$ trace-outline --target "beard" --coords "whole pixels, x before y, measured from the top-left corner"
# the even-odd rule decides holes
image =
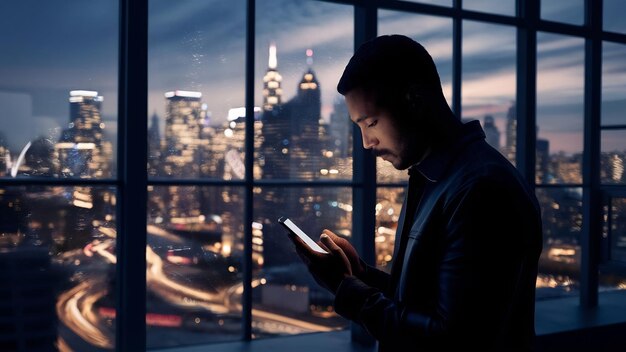
[[[411,139],[403,144],[399,145],[398,151],[393,151],[389,149],[382,149],[372,150],[372,154],[376,157],[381,157],[392,164],[395,169],[400,170],[405,170],[421,161],[428,150],[428,145],[422,140]]]

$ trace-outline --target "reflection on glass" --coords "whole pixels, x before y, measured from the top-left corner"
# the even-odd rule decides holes
[[[607,42],[603,42],[602,81],[602,125],[626,125],[626,60],[623,59],[626,57],[626,45]]]
[[[432,57],[437,67],[440,77],[445,97],[449,104],[451,105],[452,91],[452,20],[439,17],[413,14],[395,11],[379,10],[378,31],[379,35],[393,34],[402,34],[412,38],[424,46],[428,51]],[[398,171],[388,162],[379,157],[376,159],[377,171],[377,180],[379,183],[390,182],[402,182],[408,180],[407,172],[403,170]]]
[[[352,233],[352,191],[348,188],[288,188],[264,187],[254,189],[256,211],[253,226],[253,260],[255,264],[253,272],[253,337],[257,338],[315,332],[331,331],[347,327],[347,322],[333,311],[333,295],[317,284],[295,252],[293,245],[286,235],[286,230],[276,221],[283,216],[287,216],[299,227],[316,241],[324,228],[350,240]],[[255,253],[259,259],[254,260]]]
[[[600,170],[601,182],[607,184],[622,184],[626,183],[626,174],[624,169],[626,165],[626,130],[603,130],[601,133],[601,154],[600,158],[601,168]]]
[[[536,183],[557,184],[561,183],[578,184],[582,183],[581,167],[582,163],[583,137],[584,67],[584,39],[544,33],[538,33],[537,64],[537,128]]]
[[[604,224],[603,239],[609,243],[606,246],[607,250],[607,260],[613,263],[626,263],[626,198],[619,197],[610,198],[608,204],[605,204],[604,211]],[[622,272],[616,272],[607,268],[603,268],[600,272],[600,277],[599,288],[601,291],[610,290],[626,290],[626,278]]]
[[[543,226],[543,249],[539,261],[539,272],[537,283],[536,298],[540,300],[565,296],[577,295],[579,290],[580,270],[580,236],[582,224],[582,188],[537,188],[536,195],[541,206]]]
[[[577,25],[582,25],[584,22],[584,0],[571,0],[567,1],[549,0],[541,0],[541,18],[545,20],[560,22]]]
[[[243,210],[243,189],[230,187],[172,186],[150,186],[148,190],[148,217],[146,258],[147,262],[147,340],[149,348],[161,348],[188,344],[238,340],[241,336],[241,298],[243,290],[242,278],[243,236],[242,218]]]
[[[77,0],[42,4],[36,1],[28,0],[17,2],[1,2],[0,7],[0,31],[13,34],[0,37],[0,46],[5,54],[0,61],[0,111],[0,177],[8,178],[32,176],[62,178],[109,178],[115,176],[116,163],[114,155],[117,119],[118,7],[117,2],[90,3]],[[78,28],[89,35],[89,40],[73,34]]]
[[[622,0],[603,0],[603,20],[604,30],[612,32],[626,33],[626,22],[624,21],[623,14],[626,13],[626,3]]]
[[[463,48],[462,116],[463,121],[480,120],[488,143],[508,158],[515,165],[516,139],[516,118],[515,107],[516,85],[516,33],[514,27],[487,24],[478,22],[464,21],[463,26],[464,39]]]
[[[242,179],[245,174],[244,130],[245,112],[244,106],[245,60],[245,0],[222,2],[190,1],[178,2],[151,0],[149,8],[149,54],[148,59],[149,85],[148,108],[150,112],[148,138],[148,174],[152,177]]]
[[[492,13],[512,16],[515,15],[515,0],[473,0],[469,1],[463,1],[463,9],[469,10]]]
[[[375,210],[376,218],[375,243],[376,263],[377,268],[390,273],[394,249],[396,231],[398,224],[397,224],[404,200],[405,192],[405,188],[377,187],[377,201]]]
[[[115,189],[102,187],[13,187],[0,189],[0,298],[0,309],[3,313],[2,334],[2,350],[20,350],[24,348],[40,350],[54,350],[58,347],[67,350],[113,350],[115,343],[115,303],[114,290],[116,257],[115,252],[116,233],[115,226]]]
[[[257,6],[256,21],[256,65],[255,90],[256,104],[260,109],[260,122],[255,125],[260,145],[254,159],[259,172],[256,176],[268,179],[302,179],[307,180],[350,179],[352,175],[351,140],[351,124],[343,98],[336,91],[336,85],[353,52],[353,9],[349,6],[307,1],[295,3],[287,0],[264,1]]]

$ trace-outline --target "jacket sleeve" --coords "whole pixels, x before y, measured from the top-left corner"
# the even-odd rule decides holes
[[[494,335],[506,314],[506,308],[515,286],[515,278],[521,262],[521,246],[514,243],[513,239],[518,235],[513,232],[521,231],[524,214],[506,205],[517,202],[510,198],[506,187],[498,186],[497,182],[477,182],[461,189],[448,200],[439,212],[442,234],[435,234],[442,237],[442,254],[438,259],[436,278],[435,282],[409,282],[408,285],[434,285],[435,298],[430,311],[416,311],[409,308],[417,305],[408,303],[401,305],[386,296],[379,287],[374,287],[364,280],[354,277],[345,278],[337,289],[335,300],[335,309],[340,315],[360,323],[380,342],[412,341],[427,344],[447,341],[446,337],[464,337],[481,340],[487,334]],[[433,248],[433,253],[440,250]]]
[[[365,269],[365,272],[359,276],[359,279],[369,286],[377,288],[383,292],[387,290],[389,284],[390,278],[389,274],[372,266],[367,264],[361,260],[362,264]]]

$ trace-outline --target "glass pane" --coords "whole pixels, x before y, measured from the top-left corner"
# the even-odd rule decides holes
[[[579,294],[580,260],[580,236],[582,224],[582,188],[537,188],[536,194],[541,206],[543,226],[543,235],[544,245],[539,261],[539,272],[537,283],[536,298],[539,300]]]
[[[626,183],[626,175],[624,171],[626,164],[626,130],[603,130],[601,134],[601,182],[607,184],[622,184]]]
[[[481,22],[463,21],[463,42],[462,65],[463,69],[462,94],[462,114],[463,121],[480,120],[486,135],[487,142],[496,149],[502,152],[511,162],[515,164],[516,126],[515,99],[516,95],[516,32],[514,27],[486,24]]]
[[[609,242],[605,244],[606,254],[605,258],[611,264],[623,265],[626,264],[626,198],[622,197],[609,198],[609,202],[604,206],[604,223],[603,240]],[[601,291],[618,290],[626,290],[626,278],[623,272],[616,272],[609,267],[603,268],[601,266],[599,288]]]
[[[463,9],[469,10],[492,13],[513,16],[515,15],[515,0],[473,0],[469,1],[463,1]]]
[[[113,350],[115,345],[115,244],[115,189],[106,187],[55,187],[35,186],[0,188],[0,294],[0,309],[2,313],[2,332],[0,342],[3,350],[56,350],[58,345],[66,350]]]
[[[603,42],[602,83],[602,125],[626,125],[626,60],[623,59],[626,57],[626,45],[606,42]]]
[[[452,94],[452,20],[446,18],[414,14],[394,11],[380,10],[379,15],[378,29],[379,35],[392,34],[402,34],[412,38],[424,46],[428,51],[432,57],[437,67],[442,84],[444,94],[449,104],[451,104]],[[408,180],[407,172],[403,170],[395,170],[391,164],[378,157],[376,162],[377,166],[377,180],[379,183],[390,182],[400,182]]]
[[[405,188],[399,187],[392,188],[390,187],[377,187],[376,221],[375,243],[376,263],[377,268],[390,273],[394,249],[396,231],[398,224],[397,224],[404,200],[405,192]]]
[[[582,183],[581,166],[582,162],[584,109],[584,39],[544,33],[538,33],[537,86],[537,152],[536,156],[537,164],[537,177],[536,182],[554,184],[564,183],[577,184]]]
[[[626,23],[623,16],[626,11],[626,3],[622,0],[603,0],[603,18],[604,30],[614,32],[626,33]]]
[[[206,1],[194,0],[179,2],[160,0],[150,0],[149,5],[149,45],[148,60],[149,88],[148,107],[151,114],[149,118],[149,155],[148,166],[149,176],[180,178],[200,178],[241,179],[245,175],[243,141],[243,118],[245,70],[245,1]],[[208,19],[207,14],[221,14]]]
[[[584,25],[584,0],[571,0],[567,1],[551,0],[541,0],[541,18],[545,20],[560,22],[577,25]]]
[[[115,155],[117,131],[118,25],[118,3],[114,1],[87,2],[78,0],[41,3],[37,0],[0,2],[0,31],[11,34],[0,37],[0,46],[5,54],[0,57],[0,160],[0,177],[26,177],[30,176],[70,178],[110,178],[115,176]],[[89,33],[88,40],[78,33]]]
[[[242,279],[243,235],[242,218],[244,197],[242,188],[225,187],[175,186],[150,186],[148,195],[147,282],[147,344],[149,348],[157,348],[241,339],[241,298],[243,287]]]
[[[343,178],[350,179],[352,174],[350,147],[352,130],[343,100],[336,90],[336,86],[353,52],[353,8],[349,6],[311,1],[272,0],[259,2],[256,17],[256,52],[255,103],[260,109],[260,122],[256,126],[260,147],[255,158],[256,176],[268,179],[293,179],[316,180]]]
[[[277,221],[279,217],[286,216],[311,237],[317,241],[323,229],[328,229],[341,236],[350,239],[352,232],[352,191],[348,188],[304,188],[264,187],[255,189],[255,219],[253,225],[253,256],[253,337],[258,338],[305,333],[330,331],[348,327],[348,322],[333,311],[333,295],[317,284],[295,252],[293,245],[287,237],[286,232]]]

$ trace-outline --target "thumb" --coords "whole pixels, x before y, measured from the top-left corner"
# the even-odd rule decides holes
[[[333,242],[337,242],[337,240],[341,238],[342,237],[340,237],[331,231],[327,229],[324,229],[323,232],[323,234],[325,234],[330,237]]]
[[[343,251],[341,249],[325,231],[324,233],[322,233],[320,237],[320,241],[330,250],[334,252],[341,251]]]

